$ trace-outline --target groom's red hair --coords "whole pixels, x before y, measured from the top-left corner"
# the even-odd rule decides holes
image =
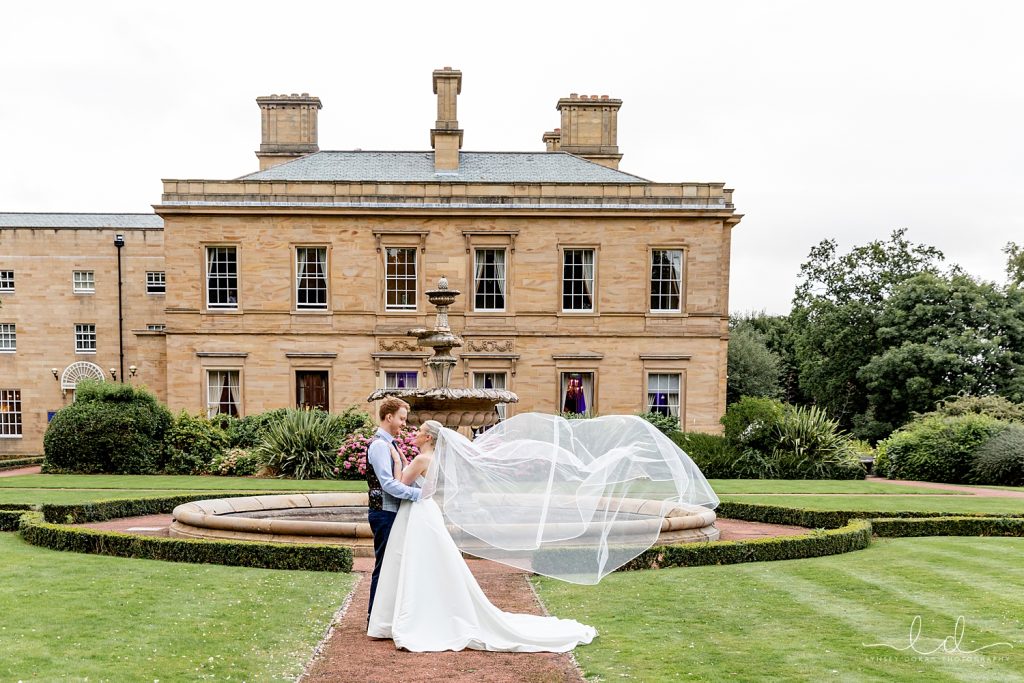
[[[379,408],[379,417],[382,422],[388,415],[396,413],[402,408],[409,409],[410,405],[402,399],[393,396],[389,396],[382,401]]]

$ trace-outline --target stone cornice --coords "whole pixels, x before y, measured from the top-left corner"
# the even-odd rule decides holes
[[[369,209],[422,209],[450,211],[460,209],[544,210],[561,209],[600,211],[643,210],[679,210],[723,213],[733,216],[732,191],[720,183],[689,183],[673,184],[651,183],[465,183],[282,181],[165,179],[161,205],[154,207],[161,213],[205,210],[215,208],[239,210],[253,209],[263,211],[282,208]]]

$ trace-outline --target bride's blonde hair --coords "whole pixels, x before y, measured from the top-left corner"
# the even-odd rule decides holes
[[[431,438],[436,445],[437,438],[443,426],[441,423],[435,420],[428,420],[422,423],[421,427]]]

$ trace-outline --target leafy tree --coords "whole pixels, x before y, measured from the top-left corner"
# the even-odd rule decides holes
[[[1007,263],[1006,268],[1008,280],[1008,290],[1013,291],[1019,289],[1024,283],[1024,247],[1020,246],[1013,242],[1008,242],[1003,251],[1007,256]]]
[[[875,336],[882,349],[857,373],[858,380],[864,383],[871,419],[862,423],[861,431],[868,429],[873,437],[883,436],[910,419],[911,413],[928,411],[940,401],[957,393],[980,395],[1002,394],[1014,398],[1019,396],[1024,370],[1024,290],[1004,292],[992,283],[980,282],[961,274],[944,277],[924,272],[903,282],[882,305]]]
[[[781,360],[778,355],[768,349],[761,334],[749,325],[740,325],[730,333],[727,364],[728,381],[727,388],[727,403],[734,403],[744,396],[778,398],[781,394],[780,376],[781,372]]]
[[[757,331],[767,349],[778,357],[780,369],[780,382],[783,401],[799,405],[807,402],[799,386],[799,375],[795,352],[793,329],[789,315],[770,315],[762,311],[733,314],[730,319],[730,330],[745,328]]]
[[[847,429],[855,426],[855,416],[866,414],[869,407],[868,392],[858,372],[885,349],[878,335],[882,305],[901,283],[922,272],[938,273],[943,254],[931,246],[910,243],[905,237],[905,229],[893,231],[887,241],[874,241],[840,255],[836,240],[824,240],[811,249],[808,261],[802,264],[791,317],[796,363],[798,367],[800,388],[816,404],[838,419],[841,427]]]

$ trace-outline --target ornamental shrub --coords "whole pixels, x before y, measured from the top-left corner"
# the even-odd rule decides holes
[[[657,412],[647,412],[645,413],[639,413],[638,416],[649,422],[663,433],[669,435],[673,432],[679,430],[680,426],[680,422],[678,417],[664,414]]]
[[[982,485],[1024,486],[1024,425],[1011,423],[980,446],[976,452],[970,477],[972,483]]]
[[[167,474],[195,475],[208,473],[215,458],[222,455],[228,444],[228,437],[222,429],[204,417],[194,416],[183,410],[176,418],[174,424],[167,434],[166,440],[167,448],[167,462],[165,468]]]
[[[210,472],[215,475],[228,476],[251,476],[255,474],[264,466],[257,455],[241,448],[232,448],[226,452],[214,457],[210,466]]]
[[[265,462],[268,468],[278,476],[299,479],[319,479],[332,478],[337,450],[346,437],[343,424],[339,417],[319,409],[287,409],[282,418],[269,424],[262,440],[252,451]]]
[[[262,442],[270,426],[280,421],[289,410],[285,408],[281,408],[246,416],[227,423],[231,426],[228,431],[230,446],[234,448],[252,449]]]
[[[944,417],[952,417],[970,414],[980,414],[1003,421],[1024,423],[1024,404],[1015,403],[1002,396],[996,395],[978,396],[960,395],[953,398],[940,402],[933,411],[919,417],[937,416]]]
[[[164,438],[173,421],[171,413],[148,391],[126,384],[84,380],[77,385],[75,402],[57,412],[44,435],[44,472],[139,474],[155,473],[163,468],[165,457]]]
[[[742,454],[730,443],[723,436],[696,432],[685,432],[675,431],[668,436],[690,457],[707,478],[735,478],[734,464]]]
[[[338,450],[335,464],[334,473],[339,479],[354,480],[360,480],[365,478],[367,463],[366,455],[375,430],[372,426],[361,428],[349,435]],[[395,444],[398,449],[406,458],[411,460],[418,454],[418,450],[413,442],[417,429],[412,427],[404,427],[395,439]]]
[[[880,450],[884,450],[888,475],[892,479],[906,479],[950,483],[970,483],[975,454],[979,447],[1004,428],[1005,423],[981,414],[970,413],[952,417],[930,416],[917,419],[899,429],[880,444]]]
[[[832,419],[821,409],[815,406],[787,406],[782,420],[776,425],[777,441],[772,451],[772,457],[778,478],[786,479],[860,479],[866,477],[866,470],[860,462],[860,455],[849,437],[839,429],[838,422]]]
[[[721,421],[724,427],[724,437],[738,450],[753,449],[766,453],[771,453],[775,446],[776,434],[776,427],[782,420],[785,414],[785,407],[782,402],[769,398],[742,397],[739,401],[729,405]]]

